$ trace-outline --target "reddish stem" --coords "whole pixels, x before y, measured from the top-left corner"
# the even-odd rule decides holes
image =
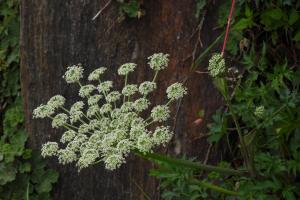
[[[228,36],[230,28],[232,17],[234,9],[235,4],[235,0],[232,0],[232,2],[230,12],[228,18],[227,25],[226,29],[225,36],[222,49],[221,53],[222,57],[224,54],[224,50],[225,52],[226,45],[228,38]]]

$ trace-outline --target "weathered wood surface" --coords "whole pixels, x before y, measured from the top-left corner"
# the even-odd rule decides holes
[[[121,84],[121,80],[116,75],[117,67],[126,62],[131,61],[138,63],[138,76],[130,77],[130,81],[142,81],[153,76],[146,65],[146,57],[155,52],[162,52],[169,53],[171,58],[169,68],[161,73],[158,80],[161,88],[152,98],[157,102],[164,96],[166,86],[175,81],[181,81],[187,74],[192,61],[192,55],[197,37],[192,35],[198,25],[198,21],[195,17],[195,0],[168,0],[160,1],[152,0],[144,1],[143,6],[146,11],[146,15],[140,19],[128,19],[118,22],[119,13],[116,2],[109,6],[94,22],[90,19],[105,5],[106,1],[86,0],[40,0],[23,0],[21,4],[21,39],[20,43],[21,59],[21,79],[27,130],[30,135],[30,145],[36,148],[40,148],[41,144],[49,140],[57,140],[61,132],[50,127],[50,120],[32,120],[32,110],[55,94],[60,94],[72,100],[69,104],[77,99],[77,86],[67,85],[62,78],[67,65],[82,63],[86,68],[86,74],[95,68],[101,66],[109,66],[109,72],[107,78],[113,79]],[[106,171],[101,164],[78,173],[73,166],[59,166],[56,160],[49,160],[50,165],[59,170],[61,175],[54,192],[54,199],[61,200],[97,200],[101,199],[110,200],[144,199],[143,192],[136,186],[138,185],[153,199],[159,199],[159,193],[156,182],[146,174],[151,164],[138,158],[131,156],[126,165],[114,172]],[[204,159],[208,146],[206,139],[200,137],[206,130],[207,119],[220,103],[220,98],[215,91],[210,80],[207,75],[193,74],[187,83],[189,93],[180,106],[175,130],[177,134],[168,148],[168,152],[187,153],[200,159]],[[203,26],[201,34],[202,41],[206,46],[215,39],[218,34],[213,30],[216,7],[211,6]],[[206,117],[203,123],[195,128],[192,124],[201,108],[205,109]],[[205,66],[200,66],[199,70],[205,70]]]

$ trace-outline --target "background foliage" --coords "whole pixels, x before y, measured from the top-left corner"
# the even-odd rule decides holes
[[[27,135],[24,128],[24,119],[22,107],[22,100],[20,96],[19,63],[19,0],[2,0],[0,6],[0,85],[1,83],[0,92],[0,163],[0,199],[18,200],[23,199],[50,199],[50,192],[52,188],[52,184],[56,182],[58,178],[57,172],[47,169],[44,162],[40,158],[39,154],[26,147]]]
[[[214,80],[216,86],[229,101],[216,112],[212,118],[213,122],[208,127],[210,134],[208,141],[217,148],[222,144],[227,144],[228,154],[218,165],[239,170],[248,170],[244,163],[245,159],[241,153],[241,144],[234,118],[236,119],[249,155],[249,160],[253,168],[253,174],[246,174],[242,176],[235,176],[210,170],[209,174],[195,169],[187,170],[186,166],[159,160],[159,168],[153,170],[151,174],[161,179],[162,198],[167,199],[250,199],[256,200],[279,199],[295,200],[300,198],[299,190],[300,186],[299,174],[300,170],[300,97],[299,93],[300,75],[300,2],[296,0],[257,0],[253,1],[239,0],[236,4],[232,26],[225,56],[229,70],[224,78]],[[219,8],[219,16],[218,25],[222,30],[226,26],[228,13],[231,5],[231,1],[226,1]],[[201,16],[201,12],[209,5],[207,1],[197,0],[196,17]],[[222,188],[214,188],[198,181],[204,181]]]

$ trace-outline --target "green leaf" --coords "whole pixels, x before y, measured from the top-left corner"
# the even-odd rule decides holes
[[[11,135],[16,129],[18,125],[23,123],[24,119],[21,100],[18,98],[14,103],[14,104],[9,107],[5,113],[4,118],[4,133],[7,135]]]
[[[133,18],[138,17],[139,5],[137,1],[138,0],[130,0],[130,2],[128,3],[122,3],[120,7],[120,9],[130,17]]]
[[[247,28],[252,26],[253,22],[252,19],[248,18],[243,18],[239,20],[233,27],[234,30],[243,30]]]
[[[263,12],[261,17],[263,18],[261,19],[271,19],[278,20],[282,18],[284,14],[283,13],[282,9],[280,8],[272,8],[274,9],[270,9],[266,10]]]
[[[288,22],[289,25],[292,25],[297,22],[300,17],[297,11],[298,10],[292,9],[290,12]]]
[[[31,158],[32,150],[30,149],[25,149],[23,152],[22,158],[26,160],[30,158]]]
[[[284,12],[279,8],[271,8],[273,9],[268,9],[262,12],[261,16],[260,14],[261,21],[260,19],[261,24],[265,25],[265,28],[268,30],[275,30],[281,27],[286,24],[285,23],[284,20],[280,20],[284,17]]]
[[[47,193],[51,191],[52,189],[52,184],[56,182],[57,182],[58,178],[58,173],[56,171],[52,170],[48,170],[43,176],[43,180],[42,181],[37,187],[37,189],[36,187],[38,193]]]
[[[13,165],[12,163],[7,164],[3,163],[0,163],[0,186],[3,185],[4,185],[15,180],[17,171]]]
[[[211,134],[207,139],[208,142],[211,143],[215,143],[219,142],[221,138],[222,138],[224,134],[220,133],[213,133],[215,134]]]
[[[298,30],[294,36],[293,39],[294,41],[299,42],[300,40],[300,30]]]
[[[282,193],[283,197],[288,200],[296,200],[295,193],[294,195],[293,190],[297,189],[294,187],[296,186],[289,186],[285,188],[284,189]]]
[[[248,5],[246,5],[245,8],[245,16],[248,18],[252,18],[253,16],[253,9],[252,11]]]
[[[226,80],[223,78],[214,78],[213,83],[214,81],[214,84],[216,87],[218,89],[225,99],[228,99],[228,92]]]
[[[198,111],[198,117],[203,118],[205,115],[205,111],[206,110],[202,109]]]
[[[25,143],[28,137],[25,131],[19,130],[18,132],[10,137],[10,143],[7,143],[3,145],[2,150],[5,160],[6,163],[11,162],[15,159],[16,156],[21,156],[25,147]]]
[[[19,167],[19,172],[22,173],[30,172],[31,170],[31,164],[28,162],[24,162],[26,163],[21,163]]]

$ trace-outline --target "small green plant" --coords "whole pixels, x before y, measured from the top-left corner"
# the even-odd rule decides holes
[[[222,183],[220,187],[220,185],[215,184],[216,181],[222,181],[226,182],[226,176],[224,176],[224,172],[231,173],[240,173],[236,171],[230,171],[228,164],[222,163],[216,167],[207,165],[203,165],[202,168],[194,161],[196,159],[187,160],[186,157],[177,160],[169,158],[162,156],[160,156],[161,159],[157,158],[154,154],[154,156],[150,156],[153,158],[153,162],[157,163],[159,167],[155,169],[151,169],[150,174],[161,180],[160,187],[162,191],[162,198],[168,200],[179,199],[184,200],[188,200],[205,199],[210,197],[214,197],[216,199],[221,199],[225,196],[238,196],[238,193],[226,188],[230,188],[230,184]],[[206,167],[206,170],[211,171],[205,178],[200,171]],[[217,171],[219,170],[224,170],[221,175]],[[180,160],[180,164],[178,163]]]
[[[139,85],[128,83],[129,74],[135,70],[137,64],[131,63],[123,64],[118,70],[118,74],[124,78],[124,86],[121,92],[113,89],[113,81],[104,81],[102,77],[107,68],[102,67],[95,70],[88,76],[88,80],[96,84],[92,84],[82,85],[81,80],[83,76],[83,68],[79,65],[69,67],[64,76],[67,83],[75,83],[79,85],[79,96],[83,98],[87,103],[86,107],[87,111],[83,110],[85,105],[83,101],[79,101],[72,105],[70,109],[64,108],[65,98],[60,95],[53,96],[45,105],[41,105],[33,111],[33,118],[48,118],[52,119],[52,127],[57,128],[61,127],[66,129],[60,140],[62,144],[60,148],[57,142],[49,142],[43,145],[42,150],[42,156],[57,156],[60,163],[63,164],[77,162],[77,166],[80,170],[101,161],[105,163],[106,169],[113,170],[121,166],[130,152],[135,151],[146,153],[151,152],[154,147],[160,145],[165,145],[172,137],[173,133],[168,126],[158,126],[170,117],[169,104],[183,97],[187,92],[185,87],[180,83],[175,83],[168,87],[166,91],[168,102],[162,105],[158,105],[153,107],[148,99],[149,95],[157,88],[155,81],[159,72],[167,67],[169,59],[167,54],[158,53],[149,57],[149,66],[154,72],[153,80],[144,82]],[[150,115],[144,119],[140,113],[147,110],[152,107]],[[54,113],[59,110],[64,112],[54,115]],[[154,124],[156,128],[151,130]]]
[[[50,193],[52,186],[58,179],[58,173],[53,170],[47,169],[39,153],[32,151],[26,144],[28,137],[24,127],[24,116],[22,108],[22,101],[20,97],[19,68],[19,0],[3,0],[0,5],[0,85],[0,137],[0,200],[43,199],[50,199]]]

